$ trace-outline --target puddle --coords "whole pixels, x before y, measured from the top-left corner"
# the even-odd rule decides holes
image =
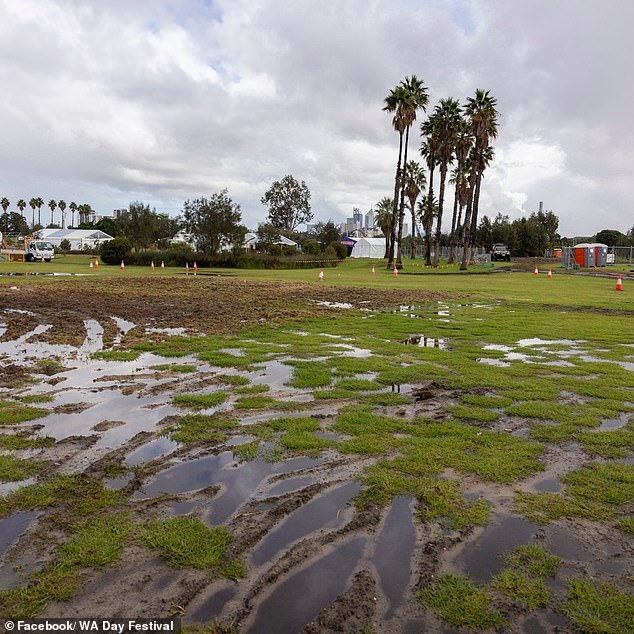
[[[320,301],[316,301],[316,305],[326,306],[332,308],[349,309],[353,308],[353,305],[349,303],[341,302]]]
[[[624,411],[620,416],[616,418],[603,420],[600,426],[594,430],[595,432],[610,431],[620,429],[626,426],[630,420],[631,414]]]
[[[26,531],[29,526],[38,515],[37,511],[19,511],[4,519],[0,519],[0,558],[4,555],[10,547],[14,545],[22,534]]]
[[[322,529],[334,529],[343,525],[348,518],[349,514],[345,512],[352,497],[360,491],[360,482],[350,482],[315,498],[290,514],[256,546],[252,553],[251,560],[255,566],[260,566],[270,561],[281,551],[293,543],[315,531]]]
[[[139,447],[127,455],[123,463],[131,468],[148,462],[159,457],[161,457],[171,453],[178,449],[180,445],[167,437],[161,436]]]
[[[316,480],[311,476],[302,476],[297,478],[290,478],[280,482],[267,491],[267,496],[280,496],[295,491],[297,491],[311,484]]]
[[[539,492],[546,492],[557,493],[563,490],[563,484],[559,481],[553,478],[544,478],[537,481],[533,485],[533,490]]]
[[[220,616],[225,604],[232,599],[236,591],[236,585],[221,588],[213,594],[192,614],[192,621],[199,623],[210,623]]]
[[[593,557],[584,548],[582,542],[572,535],[570,531],[556,526],[549,526],[547,529],[547,541],[549,550],[560,557],[567,561],[588,561]]]
[[[504,556],[518,545],[531,542],[535,534],[539,529],[538,525],[523,519],[512,516],[503,516],[492,526],[485,528],[481,535],[475,539],[465,542],[460,548],[454,560],[463,574],[470,576],[474,581],[484,583],[490,582],[492,576],[501,572],[504,566]]]
[[[245,631],[251,634],[290,633],[300,632],[305,625],[315,619],[321,611],[345,591],[348,580],[354,571],[366,544],[366,537],[356,537],[336,548],[331,552],[290,577],[285,582],[278,584],[269,597],[262,602],[252,622],[247,624]]]
[[[270,463],[260,458],[248,463],[236,464],[231,451],[225,451],[217,455],[200,458],[178,464],[163,470],[142,487],[134,496],[136,500],[154,497],[164,493],[173,494],[191,492],[214,485],[221,485],[221,490],[213,499],[205,519],[209,524],[216,525],[224,522],[250,497],[254,494],[265,478],[273,474],[290,473],[321,464],[324,459],[296,458],[280,463]]]
[[[277,361],[267,362],[263,368],[249,375],[252,385],[258,385],[265,384],[270,386],[271,390],[288,389],[286,385],[290,380],[294,369],[292,366],[286,365],[281,361]]]
[[[416,533],[412,517],[411,498],[403,496],[399,496],[394,499],[374,547],[373,561],[379,575],[381,588],[389,603],[389,607],[385,615],[385,619],[390,619],[405,597],[410,580],[410,567],[416,539]]]

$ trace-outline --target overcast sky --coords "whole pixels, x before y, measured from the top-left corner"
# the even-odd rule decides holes
[[[384,97],[407,75],[415,74],[429,87],[429,111],[445,96],[465,100],[478,88],[488,89],[497,98],[500,117],[494,164],[485,174],[479,214],[494,217],[499,211],[513,219],[537,210],[540,201],[559,216],[562,236],[590,235],[606,227],[626,232],[634,226],[634,143],[633,120],[634,1],[623,0],[0,0],[0,196],[8,197],[13,211],[18,199],[38,196],[88,204],[104,216],[137,200],[176,216],[185,201],[226,189],[241,207],[244,223],[254,229],[268,214],[260,199],[271,183],[289,173],[309,186],[315,220],[343,222],[355,206],[365,212],[392,191],[398,144],[389,113],[382,111]],[[420,113],[415,127],[409,155],[418,158]]]

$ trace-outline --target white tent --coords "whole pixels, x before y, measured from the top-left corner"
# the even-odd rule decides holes
[[[360,238],[353,247],[350,257],[357,258],[373,258],[382,259],[385,254],[386,243],[385,238]]]
[[[93,249],[101,245],[102,243],[113,239],[110,235],[98,229],[54,229],[42,229],[37,232],[37,237],[42,240],[48,241],[58,248],[63,240],[67,240],[70,244],[71,250],[82,250],[85,248]]]

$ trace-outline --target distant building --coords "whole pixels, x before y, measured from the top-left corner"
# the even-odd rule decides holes
[[[353,217],[354,229],[363,229],[363,221],[364,217],[362,212],[357,208],[353,208]]]
[[[375,226],[375,212],[371,208],[365,215],[365,228],[368,229],[373,229]]]

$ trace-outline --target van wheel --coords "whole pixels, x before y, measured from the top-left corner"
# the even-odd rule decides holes
[[[34,261],[33,260],[33,258],[32,254],[26,254],[25,257],[25,261],[30,262]]]

